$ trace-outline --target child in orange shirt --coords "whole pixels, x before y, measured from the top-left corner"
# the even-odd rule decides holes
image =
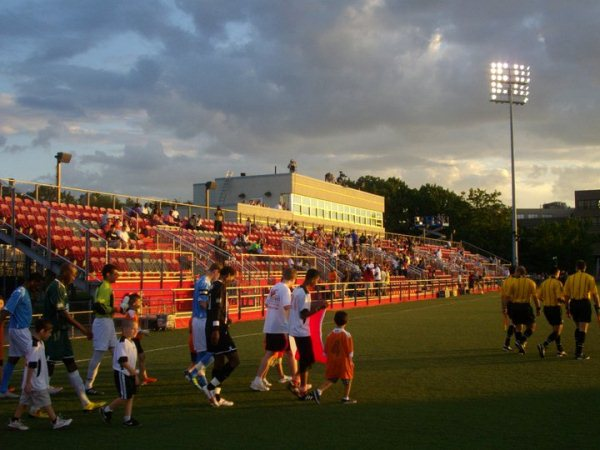
[[[326,381],[317,389],[309,394],[304,398],[313,400],[317,403],[320,403],[320,399],[323,392],[339,380],[341,380],[344,387],[344,396],[340,401],[345,404],[355,404],[357,401],[349,397],[354,372],[353,353],[353,340],[351,334],[345,330],[346,325],[348,321],[348,314],[344,311],[337,311],[334,316],[334,320],[336,327],[327,337],[325,345],[325,352],[327,356],[326,371]]]

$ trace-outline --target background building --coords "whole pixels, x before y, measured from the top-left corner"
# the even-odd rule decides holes
[[[306,224],[323,225],[329,228],[340,227],[346,229],[355,229],[378,234],[384,233],[383,223],[384,197],[294,173],[274,174],[216,178],[216,188],[210,192],[210,207],[219,206],[238,215],[238,219],[246,216],[259,218],[263,222],[267,220],[293,221]],[[206,206],[205,198],[207,183],[194,184],[193,198],[194,204]]]

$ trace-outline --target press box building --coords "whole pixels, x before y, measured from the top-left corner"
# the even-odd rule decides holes
[[[323,225],[328,229],[340,227],[344,229],[354,229],[371,234],[383,234],[384,197],[295,173],[288,173],[244,176],[232,176],[214,179],[216,186],[210,182],[193,184],[193,204],[205,206],[208,197],[210,207],[220,206],[227,211],[226,220],[245,220],[247,216],[260,222],[273,223],[277,218],[283,223],[290,221],[306,225]]]

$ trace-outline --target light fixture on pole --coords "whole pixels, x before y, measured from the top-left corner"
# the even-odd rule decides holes
[[[509,103],[510,133],[511,169],[512,205],[512,263],[515,267],[519,264],[518,247],[518,232],[516,208],[515,170],[514,155],[513,120],[513,104],[520,105],[524,105],[528,102],[529,96],[530,72],[530,67],[523,65],[505,62],[491,62],[490,67],[490,101],[497,103]]]
[[[209,219],[210,199],[210,190],[214,190],[218,187],[216,181],[210,181],[205,183],[205,219]]]
[[[55,155],[57,161],[56,170],[56,175],[57,197],[57,203],[61,203],[61,163],[70,163],[72,158],[72,154],[63,152],[60,152]]]

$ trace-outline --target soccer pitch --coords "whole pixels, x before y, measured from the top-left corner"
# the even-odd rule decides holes
[[[122,410],[115,413],[112,425],[103,424],[97,412],[83,414],[66,378],[64,367],[58,365],[53,384],[65,387],[65,391],[53,398],[55,409],[75,421],[70,429],[52,432],[46,419],[24,419],[32,430],[25,432],[10,432],[5,426],[16,405],[14,400],[0,400],[0,449],[64,449],[129,448],[144,449],[167,448],[474,448],[498,449],[517,448],[596,448],[600,433],[596,419],[600,396],[600,331],[597,323],[592,322],[585,349],[593,358],[587,362],[573,360],[573,324],[566,321],[563,342],[569,356],[563,359],[556,358],[554,343],[549,348],[546,360],[540,359],[534,347],[552,331],[543,317],[538,318],[538,329],[530,341],[527,355],[507,354],[501,351],[504,334],[497,293],[448,299],[441,299],[349,310],[348,330],[354,336],[356,369],[352,395],[359,402],[355,405],[339,404],[342,386],[338,384],[325,392],[320,405],[295,399],[285,387],[276,383],[275,368],[269,377],[274,384],[271,392],[253,392],[248,387],[262,355],[262,322],[232,324],[232,331],[242,363],[224,385],[223,396],[236,402],[233,408],[211,409],[203,395],[184,380],[182,373],[189,360],[186,331],[155,333],[143,341],[151,375],[160,378],[157,384],[141,388],[134,404],[134,415],[143,425],[137,429],[124,429],[120,424]],[[105,392],[102,400],[111,400],[116,395],[109,358],[104,358],[96,388]],[[80,361],[91,356],[90,342],[75,341],[75,354]],[[323,366],[316,365],[311,374],[312,385],[319,385],[323,379]],[[324,324],[324,336],[332,327],[332,313],[327,313]],[[79,363],[81,374],[85,376],[87,360]],[[12,385],[20,382],[21,373],[16,373]]]

